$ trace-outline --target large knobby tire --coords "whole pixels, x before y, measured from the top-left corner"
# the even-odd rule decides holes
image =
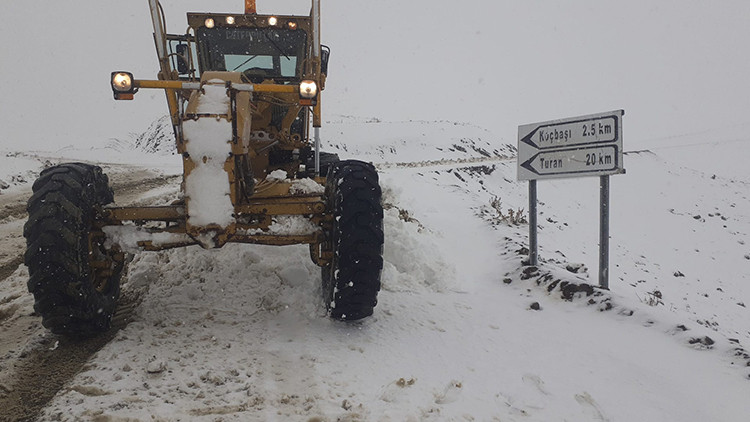
[[[334,216],[330,237],[333,254],[332,263],[322,268],[323,292],[329,315],[334,319],[352,321],[361,319],[371,315],[377,303],[377,296],[381,286],[381,274],[383,266],[383,212],[378,175],[373,164],[352,160],[338,162],[333,166],[329,175],[326,188],[329,208]]]
[[[321,152],[319,160],[320,168],[318,173],[322,176],[328,175],[331,168],[341,161],[338,154],[333,153]]]
[[[42,316],[42,323],[54,333],[75,337],[88,337],[108,330],[120,292],[120,278],[123,267],[122,255],[103,247],[105,236],[94,224],[101,216],[102,206],[113,202],[113,193],[100,167],[77,163],[68,163],[45,169],[33,185],[33,194],[27,205],[29,218],[24,227],[24,235],[27,240],[27,248],[24,259],[30,275],[28,287],[35,298],[34,310]]]
[[[322,152],[321,150],[319,158],[319,163],[320,167],[316,173],[324,177],[328,175],[332,167],[340,161],[338,154],[334,153]],[[316,175],[314,171],[315,166],[314,151],[310,150],[307,158],[305,162],[306,167],[308,170],[305,175],[307,177],[313,177]]]

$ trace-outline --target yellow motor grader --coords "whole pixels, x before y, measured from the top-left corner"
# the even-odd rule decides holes
[[[335,154],[320,153],[321,93],[325,87],[330,49],[320,44],[320,0],[313,0],[310,16],[260,15],[253,0],[246,0],[244,13],[188,13],[186,34],[167,34],[164,13],[158,0],[148,0],[160,69],[157,80],[142,80],[123,70],[111,73],[111,86],[115,100],[132,100],[140,89],[163,89],[166,95],[178,152],[184,164],[181,200],[158,207],[114,207],[113,193],[100,167],[82,163],[65,163],[44,170],[33,186],[33,194],[28,203],[29,219],[23,230],[28,243],[24,261],[30,270],[29,290],[35,295],[35,310],[43,317],[43,324],[55,333],[72,336],[90,336],[109,329],[120,291],[120,279],[129,251],[156,251],[195,245],[205,248],[219,248],[228,243],[279,245],[308,244],[312,260],[321,267],[324,303],[331,318],[350,321],[370,316],[377,302],[382,267],[383,213],[377,172],[371,164],[355,160],[340,161]]]

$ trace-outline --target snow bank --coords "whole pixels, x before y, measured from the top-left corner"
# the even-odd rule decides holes
[[[0,195],[4,192],[13,191],[15,187],[26,185],[32,183],[44,168],[52,164],[49,160],[41,159],[29,154],[14,152],[5,152],[0,154]]]
[[[384,246],[384,265],[382,281],[382,288],[389,291],[398,292],[445,291],[455,280],[455,269],[437,247],[435,235],[424,228],[416,220],[408,221],[402,212],[394,207],[384,211],[384,228],[386,242]]]

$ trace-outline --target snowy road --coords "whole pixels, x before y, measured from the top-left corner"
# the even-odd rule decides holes
[[[123,286],[126,309],[120,313],[118,330],[92,342],[72,344],[45,332],[30,312],[32,300],[25,288],[27,274],[23,264],[3,279],[0,294],[3,339],[0,357],[0,408],[21,412],[41,410],[41,420],[145,421],[149,420],[248,421],[559,421],[741,421],[750,410],[746,344],[750,344],[745,303],[750,303],[744,266],[748,265],[748,177],[737,167],[710,173],[646,152],[626,156],[627,175],[614,178],[612,293],[574,293],[573,285],[589,283],[596,256],[596,229],[586,222],[596,215],[596,184],[583,181],[550,182],[540,186],[540,237],[542,265],[536,270],[521,265],[528,226],[510,224],[489,204],[496,197],[505,213],[526,207],[526,186],[515,181],[515,163],[503,149],[486,158],[487,143],[477,138],[433,138],[434,151],[417,144],[360,145],[361,152],[379,166],[386,210],[383,286],[374,317],[359,324],[340,324],[326,318],[319,299],[320,270],[310,261],[307,248],[228,245],[220,250],[184,249],[135,255]],[[179,180],[108,164],[121,203],[165,203],[176,197]],[[9,215],[7,233],[19,221]],[[623,205],[637,203],[643,214]]]

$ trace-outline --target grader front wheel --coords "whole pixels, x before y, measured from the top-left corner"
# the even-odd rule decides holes
[[[383,229],[383,210],[381,200],[381,191],[376,170],[372,164],[353,160],[336,163],[333,168],[326,187],[329,204],[334,216],[333,227],[330,236],[333,253],[332,263],[322,268],[322,277],[324,297],[329,315],[334,319],[351,321],[361,319],[371,315],[377,303],[377,295],[381,286],[382,259],[384,238]]]
[[[120,291],[119,281],[123,267],[123,255],[104,248],[104,234],[97,230],[95,224],[103,205],[113,202],[113,193],[108,184],[108,179],[99,167],[78,163],[68,163],[44,170],[33,186],[33,194],[28,203],[29,218],[24,227],[24,235],[28,241],[24,260],[31,276],[27,286],[35,298],[34,308],[43,318],[43,325],[57,334],[79,337],[86,337],[108,330]]]

